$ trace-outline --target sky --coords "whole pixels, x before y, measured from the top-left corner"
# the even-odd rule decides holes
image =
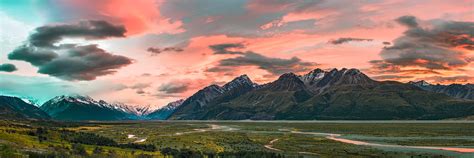
[[[327,69],[356,68],[376,80],[393,80],[403,82],[423,80],[436,84],[474,83],[474,4],[472,0],[305,0],[140,0],[0,0],[0,95],[11,95],[29,98],[41,103],[55,96],[71,94],[89,95],[94,98],[140,106],[141,105],[164,106],[169,102],[188,97],[200,89],[211,84],[221,85],[245,73],[255,82],[261,84],[276,80],[280,74],[291,72],[303,74],[317,68]]]

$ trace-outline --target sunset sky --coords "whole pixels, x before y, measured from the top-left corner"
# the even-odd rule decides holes
[[[376,80],[394,80],[405,82],[416,80],[426,80],[431,83],[449,84],[454,83],[474,83],[474,0],[263,0],[73,0],[0,0],[0,94],[31,97],[43,102],[57,95],[70,94],[88,95],[94,98],[136,105],[149,105],[162,106],[171,101],[188,97],[198,90],[210,84],[222,84],[242,74],[246,74],[255,82],[261,84],[274,80],[280,75],[287,72],[303,74],[317,68],[327,69],[336,68],[357,68]]]

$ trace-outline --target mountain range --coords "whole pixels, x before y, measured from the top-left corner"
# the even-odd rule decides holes
[[[168,119],[219,120],[241,120],[245,119],[260,120],[290,120],[339,119],[375,120],[400,119],[442,119],[474,115],[474,101],[451,97],[443,93],[437,93],[425,90],[415,85],[391,81],[375,81],[356,69],[346,69],[325,71],[320,69],[316,69],[302,76],[291,73],[283,74],[275,81],[262,85],[256,85],[246,76],[240,76],[227,84],[238,85],[229,89],[224,86],[211,85],[199,91],[184,101]]]
[[[149,106],[132,106],[120,103],[108,103],[102,100],[97,101],[88,96],[84,96],[76,95],[69,96],[63,95],[54,98],[44,103],[40,108],[50,115],[53,118],[59,120],[143,120],[152,118],[155,119],[163,119],[168,117],[173,111],[176,107],[179,101],[159,109],[154,110]]]
[[[423,80],[415,82],[408,82],[424,90],[432,92],[441,93],[446,94],[446,95],[458,98],[474,100],[474,84],[464,84],[466,85],[458,84],[442,85],[438,84],[434,85],[427,82]]]
[[[38,107],[27,100],[11,96],[0,96],[0,119],[42,119],[46,120],[49,119],[73,121],[88,120],[105,120],[103,121],[112,120],[147,120],[151,119],[156,120],[161,120],[165,119],[174,112],[174,111],[183,101],[182,99],[171,103],[159,109],[155,109],[149,106],[133,106],[120,103],[108,103],[102,100],[97,101],[88,96],[74,95],[62,95],[53,98]]]
[[[304,75],[297,75],[293,73],[287,73],[282,75],[275,81],[261,85],[256,84],[246,75],[242,75],[223,85],[210,85],[198,91],[186,99],[174,101],[159,109],[154,109],[149,106],[132,106],[120,103],[108,103],[102,100],[95,100],[88,96],[72,95],[66,95],[58,96],[44,103],[39,108],[15,97],[0,96],[0,108],[3,117],[16,116],[13,118],[30,119],[83,120],[162,120],[166,119],[175,120],[243,120],[247,119],[256,120],[332,120],[336,119],[373,120],[416,119],[440,119],[469,117],[474,115],[473,84],[433,85],[423,81],[404,83],[392,81],[375,81],[357,69],[345,69],[334,69],[327,71],[316,69]]]
[[[113,106],[102,100],[97,101],[87,96],[70,96],[62,95],[54,98],[44,103],[40,108],[49,114],[53,118],[59,120],[122,120],[131,119],[134,117],[124,109],[120,108],[117,106]]]

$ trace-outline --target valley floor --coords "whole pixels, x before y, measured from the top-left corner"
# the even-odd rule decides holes
[[[63,156],[90,157],[163,157],[167,156],[182,157],[324,157],[474,157],[474,122],[466,121],[158,121],[136,122],[50,122],[0,121],[0,157],[14,157],[46,155],[59,157]]]

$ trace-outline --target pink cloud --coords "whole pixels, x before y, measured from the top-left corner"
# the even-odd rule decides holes
[[[150,0],[128,1],[130,0],[113,0],[91,1],[75,0],[69,2],[69,5],[73,5],[76,8],[82,8],[87,16],[93,10],[99,13],[98,14],[108,18],[111,20],[121,23],[126,26],[127,31],[127,35],[131,35],[143,33],[179,33],[185,31],[181,27],[182,23],[179,21],[171,21],[167,18],[161,15],[159,9],[162,1]],[[88,18],[94,18],[93,16]]]

